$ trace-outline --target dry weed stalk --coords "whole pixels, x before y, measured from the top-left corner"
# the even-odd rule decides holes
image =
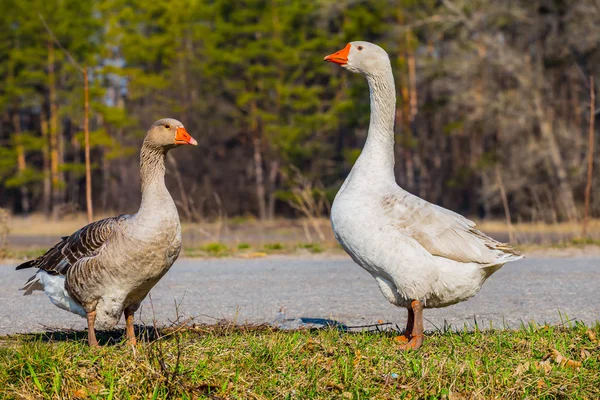
[[[176,201],[176,204],[179,205],[185,215],[186,219],[189,221],[193,221],[193,215],[187,193],[185,189],[179,168],[176,160],[171,153],[167,153],[167,158],[168,162],[173,166],[173,172],[175,176],[179,191],[181,200]]]
[[[507,198],[505,187],[503,183],[502,177],[500,169],[497,164],[495,167],[495,172],[497,181],[500,191],[503,206],[505,214],[505,217],[509,236],[509,240],[511,243],[515,243],[515,238],[514,229],[511,220],[511,216]]]
[[[228,221],[228,217],[220,197],[215,191],[212,196],[213,196],[216,206],[216,210],[210,218],[213,222],[209,222],[201,218],[196,219],[202,222],[191,225],[191,231],[199,234],[204,237],[202,241],[219,242],[221,241],[223,236],[229,234]],[[192,202],[192,207],[191,211],[193,215],[200,216]]]
[[[323,217],[323,215],[329,211],[330,206],[324,191],[320,182],[314,183],[304,176],[301,172],[294,168],[294,176],[291,181],[294,186],[291,188],[292,197],[288,202],[290,206],[300,212],[312,226],[321,241],[325,241],[325,236],[320,226],[319,222]],[[307,225],[304,221],[303,226],[306,238],[310,242],[313,240]]]
[[[0,208],[0,257],[3,257],[5,254],[8,241],[8,235],[10,230],[9,225],[9,214],[6,209]]]

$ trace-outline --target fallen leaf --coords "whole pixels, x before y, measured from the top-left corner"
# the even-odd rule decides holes
[[[342,391],[344,387],[341,384],[333,382],[330,382],[326,384],[326,386],[327,388],[337,390]]]
[[[591,356],[591,354],[588,350],[582,349],[581,350],[581,357],[583,361]]]
[[[407,337],[403,335],[399,335],[399,336],[394,337],[394,341],[401,343],[407,343],[409,341]]]
[[[359,364],[361,356],[361,354],[360,350],[357,349],[355,353],[355,357],[354,358],[353,363],[355,366]]]
[[[73,398],[78,399],[86,399],[90,396],[88,396],[88,392],[86,389],[82,388],[78,389],[73,392]]]
[[[544,380],[540,378],[537,383],[537,385],[538,389],[542,389],[546,387],[546,384]]]
[[[382,324],[385,322],[381,319],[379,319],[378,318],[377,323]]]
[[[448,400],[466,400],[467,398],[466,396],[458,392],[453,392],[451,390],[447,396]]]
[[[552,367],[549,360],[546,359],[537,363],[537,366],[538,368],[543,370],[545,374],[547,374],[551,371]]]
[[[529,362],[525,362],[525,363],[518,365],[513,374],[513,376],[518,376],[529,370],[530,364]]]
[[[594,331],[588,329],[586,333],[587,333],[588,337],[592,342],[596,342],[597,341],[597,337]]]
[[[572,360],[568,358],[563,356],[558,350],[554,349],[553,351],[552,349],[552,358],[555,362],[561,366],[566,366],[575,369],[581,367],[582,363],[578,361]]]

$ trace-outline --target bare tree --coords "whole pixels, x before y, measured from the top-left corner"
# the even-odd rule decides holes
[[[587,231],[589,219],[589,212],[592,183],[593,171],[594,149],[595,140],[594,123],[596,110],[595,109],[595,98],[594,77],[589,77],[590,93],[589,121],[588,140],[588,152],[587,175],[584,205],[584,214],[581,235],[584,239],[587,235]]]

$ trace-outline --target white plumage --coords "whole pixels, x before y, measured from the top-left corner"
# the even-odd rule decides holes
[[[393,304],[408,309],[407,337],[420,339],[411,341],[406,348],[418,348],[422,341],[422,308],[443,307],[468,299],[476,294],[485,280],[505,263],[523,258],[520,254],[505,244],[498,242],[475,229],[475,223],[458,214],[428,202],[401,189],[395,181],[394,162],[395,85],[389,58],[386,52],[378,46],[367,42],[351,42],[344,49],[325,58],[351,71],[364,75],[369,83],[371,114],[368,136],[362,152],[333,202],[331,213],[331,221],[335,236],[346,252],[375,278],[385,298]]]
[[[82,306],[72,299],[65,288],[65,275],[52,275],[43,270],[39,270],[33,278],[21,289],[25,291],[24,295],[31,295],[34,290],[43,290],[53,304],[62,309],[76,314],[86,318],[86,313]]]

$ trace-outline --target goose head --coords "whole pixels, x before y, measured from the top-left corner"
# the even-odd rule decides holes
[[[379,75],[385,73],[391,69],[389,57],[386,51],[377,45],[364,41],[355,41],[349,43],[341,50],[325,57],[324,60],[330,62],[338,64],[352,72],[358,73],[367,76]]]
[[[145,144],[152,147],[165,149],[167,150],[180,145],[198,145],[197,141],[189,135],[184,126],[180,121],[170,118],[166,118],[155,121],[148,131],[144,141]]]

